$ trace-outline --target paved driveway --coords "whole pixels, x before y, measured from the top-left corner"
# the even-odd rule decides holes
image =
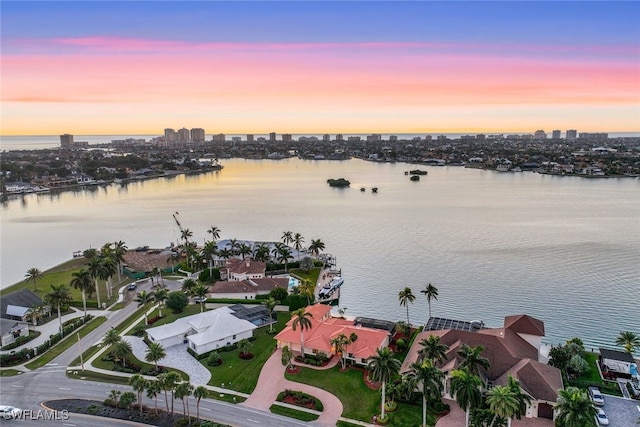
[[[609,420],[609,427],[630,427],[637,426],[637,423],[640,418],[640,401],[637,401],[620,397],[605,395],[605,405],[602,407],[606,414]]]
[[[165,348],[166,356],[159,363],[160,365],[177,369],[182,371],[189,375],[190,382],[195,385],[205,385],[211,380],[211,372],[207,369],[187,352],[186,345],[178,345]],[[124,339],[131,343],[135,357],[144,362],[146,352],[148,348],[146,344],[141,338],[133,336],[123,336]]]

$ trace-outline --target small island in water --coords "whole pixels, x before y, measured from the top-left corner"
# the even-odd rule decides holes
[[[351,182],[344,178],[340,178],[338,179],[328,179],[327,182],[331,187],[349,187]]]

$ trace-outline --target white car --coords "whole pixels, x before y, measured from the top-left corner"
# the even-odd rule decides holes
[[[598,409],[598,412],[596,416],[596,419],[599,425],[606,426],[610,425],[609,424],[609,421],[606,414],[605,413],[602,409]]]
[[[4,405],[0,405],[0,419],[8,420],[9,419],[15,419],[19,417],[22,411],[18,408],[11,406]]]
[[[604,398],[598,388],[594,387],[589,387],[588,390],[589,395],[593,403],[598,406],[603,406],[604,404]]]

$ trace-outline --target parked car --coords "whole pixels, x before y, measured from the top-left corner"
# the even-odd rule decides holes
[[[589,396],[594,404],[598,406],[603,406],[604,404],[604,398],[603,396],[597,387],[590,387],[589,386],[588,391]]]
[[[22,412],[20,409],[12,406],[4,405],[0,405],[0,419],[8,420],[9,419],[15,419],[19,417]]]
[[[598,408],[598,412],[596,416],[596,420],[598,424],[603,426],[607,426],[609,425],[609,421],[607,416],[605,412],[600,408]]]
[[[194,297],[194,302],[197,303],[201,303],[206,301],[208,299],[205,297]]]
[[[127,287],[128,290],[135,290],[137,287],[137,282],[136,282],[129,284]]]

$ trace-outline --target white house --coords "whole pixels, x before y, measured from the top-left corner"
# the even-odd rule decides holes
[[[181,318],[169,324],[147,329],[147,335],[151,341],[159,343],[165,348],[176,345],[187,343],[189,347],[198,354],[200,354],[235,343],[243,339],[252,337],[253,331],[258,326],[248,321],[234,316],[234,311],[228,307],[222,307],[217,309]]]
[[[12,343],[21,336],[27,336],[29,333],[29,328],[26,322],[0,318],[0,346],[4,346],[8,345]]]

